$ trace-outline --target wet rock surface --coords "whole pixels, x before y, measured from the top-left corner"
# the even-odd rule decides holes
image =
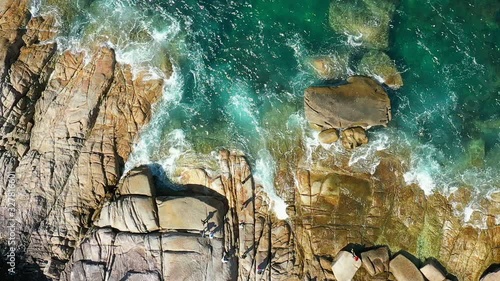
[[[342,128],[360,127],[367,128],[379,125],[386,125],[391,120],[390,103],[389,97],[385,91],[377,82],[370,78],[361,76],[354,76],[347,79],[347,83],[336,86],[332,86],[310,87],[306,89],[304,98],[305,104],[305,113],[307,120],[311,123],[316,124],[324,128]]]
[[[376,78],[382,83],[393,89],[398,89],[403,86],[403,81],[401,75],[397,69],[394,61],[390,59],[388,55],[381,51],[374,51],[372,50],[365,54],[357,67],[359,74],[365,75]]]
[[[318,137],[320,142],[330,144],[337,141],[339,138],[337,130],[341,130],[341,140],[343,147],[349,150],[368,143],[368,139],[365,130],[373,126],[381,125],[386,126],[391,119],[391,109],[390,100],[384,89],[374,80],[368,77],[360,76],[353,76],[347,79],[346,83],[335,86],[313,86],[306,89],[304,97],[305,113],[306,118],[312,127],[321,131]]]
[[[49,17],[29,18],[28,1],[0,1],[0,135],[0,167],[1,221],[8,220],[9,180],[14,174],[16,204],[21,207],[15,212],[17,249],[16,280],[334,280],[340,276],[334,264],[341,259],[355,265],[354,280],[387,280],[390,271],[398,281],[407,277],[397,269],[401,264],[419,272],[432,272],[396,253],[403,249],[421,258],[436,257],[449,272],[460,280],[478,280],[490,264],[500,262],[500,228],[498,224],[498,196],[492,195],[492,200],[481,203],[484,209],[472,216],[475,221],[484,222],[482,228],[466,223],[454,213],[472,202],[468,189],[459,189],[448,197],[438,194],[427,196],[415,185],[405,185],[403,175],[405,162],[391,155],[381,155],[380,163],[372,174],[353,170],[345,156],[326,157],[315,154],[311,156],[312,165],[307,165],[298,157],[295,170],[278,171],[276,188],[279,195],[287,200],[289,220],[278,220],[270,208],[272,204],[262,186],[255,182],[248,160],[239,152],[222,150],[218,156],[195,157],[178,168],[176,189],[169,189],[158,183],[165,179],[153,175],[149,166],[136,167],[123,176],[124,166],[140,129],[150,118],[152,105],[161,95],[164,80],[154,79],[141,72],[132,75],[131,67],[117,63],[113,49],[98,46],[86,52],[56,52],[54,19]],[[332,116],[314,96],[306,110],[313,124],[323,130],[333,128],[345,129],[357,144],[365,142],[361,132],[351,128],[384,125],[390,120],[390,103],[372,79],[354,76],[346,85],[325,91],[340,93],[329,97],[329,104],[342,107]],[[6,252],[8,231],[5,224],[0,224],[0,245],[2,253]],[[359,94],[365,102],[350,111],[342,111]],[[339,91],[341,87],[370,90],[364,93]],[[489,272],[482,280],[495,280],[497,272]],[[0,272],[4,278],[7,269],[3,255]],[[354,244],[353,251],[345,251],[346,245]],[[210,159],[210,166],[199,159]]]

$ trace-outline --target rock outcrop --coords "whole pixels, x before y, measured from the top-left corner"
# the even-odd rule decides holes
[[[118,186],[115,198],[102,209],[100,219],[95,222],[96,227],[92,230],[76,250],[62,275],[60,280],[130,280],[132,274],[140,274],[132,278],[151,278],[159,280],[235,280],[237,271],[237,263],[233,262],[227,245],[231,245],[230,235],[226,236],[225,221],[228,206],[225,197],[206,188],[202,190],[197,187],[186,186],[184,192],[190,195],[183,195],[157,190],[147,167],[142,166],[134,169],[125,176]],[[110,218],[107,213],[113,213],[122,216]],[[136,203],[137,202],[146,202],[146,209]],[[109,211],[113,208],[120,208],[116,211]],[[85,276],[92,276],[96,279],[90,279]]]
[[[346,149],[352,149],[360,145],[368,143],[368,138],[364,129],[379,125],[386,126],[391,119],[391,109],[389,97],[385,91],[377,82],[370,78],[361,76],[353,76],[347,79],[347,83],[336,86],[314,86],[306,89],[304,98],[305,110],[305,116],[311,126],[320,130],[319,139],[322,143],[330,144],[338,140],[337,129],[343,129],[341,134],[342,144]]]
[[[90,280],[88,277],[74,279],[79,276],[91,276],[97,280],[121,280],[133,273],[149,274],[162,280],[294,280],[294,275],[298,273],[297,261],[289,226],[269,216],[266,196],[261,187],[254,183],[250,173],[250,168],[242,155],[224,150],[220,154],[218,171],[212,176],[202,170],[190,168],[182,168],[182,185],[172,189],[158,188],[151,180],[147,167],[139,167],[129,172],[118,185],[115,195],[102,210],[107,212],[107,206],[112,206],[113,202],[121,202],[123,196],[132,196],[154,202],[153,215],[158,221],[159,229],[146,229],[138,218],[137,212],[142,211],[132,207],[122,208],[122,217],[131,218],[126,226],[133,231],[122,230],[100,223],[100,219],[75,251],[61,276],[61,280]],[[118,222],[125,220],[119,217]]]
[[[52,278],[57,278],[74,249],[92,223],[94,215],[116,184],[140,127],[148,121],[151,113],[151,105],[161,96],[163,80],[147,78],[146,73],[139,73],[133,80],[131,67],[117,63],[113,49],[98,46],[86,52],[65,51],[56,54],[56,45],[52,40],[57,33],[54,19],[50,17],[29,18],[28,1],[13,1],[7,0],[0,7],[0,29],[1,55],[1,109],[0,130],[2,137],[0,145],[0,161],[2,165],[1,181],[5,183],[8,175],[15,175],[15,201],[17,206],[24,206],[16,209],[16,246],[18,259],[16,270],[22,280],[37,279],[40,273]],[[4,194],[6,185],[2,184],[1,208],[7,208],[8,199]],[[8,233],[2,224],[0,240],[4,241]]]
[[[342,131],[342,145],[347,149],[352,149],[357,147],[358,146],[369,143],[368,142],[368,138],[366,135],[366,131],[359,127],[356,127],[352,128],[346,129]]]
[[[490,264],[500,262],[500,228],[498,224],[498,193],[481,203],[482,211],[474,213],[468,225],[455,212],[473,202],[468,188],[460,188],[448,197],[438,194],[427,196],[415,185],[406,185],[402,175],[407,161],[379,152],[380,163],[372,173],[357,171],[348,165],[349,158],[342,154],[331,156],[314,151],[308,160],[314,164],[306,165],[304,158],[287,156],[286,169],[278,165],[276,180],[277,194],[286,200],[289,220],[278,220],[270,208],[272,204],[262,186],[255,182],[250,165],[243,154],[235,151],[221,150],[217,157],[195,155],[192,161],[179,162],[172,180],[177,180],[173,187],[163,176],[151,173],[151,166],[136,167],[123,176],[124,166],[141,127],[150,120],[152,103],[158,100],[162,92],[163,79],[151,79],[145,71],[132,74],[130,66],[117,63],[114,51],[108,47],[94,46],[84,52],[58,51],[53,39],[58,32],[53,17],[30,17],[27,0],[3,0],[0,7],[0,220],[13,222],[14,229],[0,223],[1,279],[7,274],[5,256],[13,236],[16,253],[14,280],[333,280],[342,278],[358,280],[388,280],[390,271],[399,280],[406,278],[409,271],[400,268],[407,266],[419,280],[437,273],[430,268],[418,266],[402,255],[391,256],[388,247],[394,252],[407,251],[422,259],[435,256],[458,280],[477,280]],[[307,118],[321,130],[324,142],[334,141],[340,128],[349,148],[366,142],[364,128],[386,124],[390,119],[390,103],[385,92],[373,79],[353,76],[348,83],[337,87],[311,88],[306,103]],[[340,273],[343,262],[353,265],[352,271]],[[489,272],[482,280],[495,280],[497,272]],[[482,227],[473,226],[473,222],[483,222]],[[345,252],[346,247],[353,244],[352,251]],[[12,201],[16,208],[10,212]]]
[[[358,76],[354,76],[347,79],[347,83],[336,86],[330,86],[310,87],[306,89],[304,98],[305,102],[305,114],[308,121],[324,128],[343,128],[359,127],[368,128],[379,125],[386,125],[391,119],[391,109],[389,97],[383,88],[375,81],[367,77]]]

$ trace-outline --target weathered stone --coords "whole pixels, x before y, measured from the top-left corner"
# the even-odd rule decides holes
[[[153,181],[151,173],[147,166],[141,166],[133,169],[124,177],[118,188],[118,194],[122,195],[142,195],[150,197],[155,196],[155,190]]]
[[[368,142],[368,137],[366,136],[366,132],[361,128],[359,127],[355,127],[357,128],[352,128],[346,129],[342,131],[342,145],[347,149],[352,149],[357,147],[363,144],[367,144]]]
[[[446,278],[444,273],[442,272],[432,264],[428,264],[423,267],[420,270],[424,277],[429,281],[444,281]]]
[[[207,236],[211,234],[215,237],[222,238],[223,218],[225,214],[224,206],[222,202],[212,197],[200,197],[157,197],[159,220],[160,228],[166,230],[180,230],[193,232],[198,234],[203,231]]]
[[[321,131],[318,136],[320,142],[327,144],[330,144],[335,142],[339,139],[338,132],[336,129],[331,128]]]
[[[421,273],[415,265],[407,258],[404,255],[400,254],[394,258],[390,261],[389,266],[389,270],[394,276],[397,281],[425,281]]]
[[[364,267],[371,276],[376,275],[380,273],[389,271],[389,251],[387,247],[381,247],[376,249],[375,249],[361,253],[361,258]]]
[[[332,266],[332,270],[336,280],[341,281],[349,281],[353,278],[357,271],[361,266],[361,260],[355,256],[351,253],[346,251],[342,251],[338,253]]]
[[[102,209],[99,219],[95,223],[96,226],[103,227],[109,226],[119,230],[134,233],[145,233],[157,230],[159,229],[158,220],[155,203],[151,197],[133,196],[122,196],[116,200],[105,204]]]
[[[26,249],[26,258],[36,261],[45,275],[57,279],[74,248],[92,224],[108,193],[116,186],[134,139],[141,126],[149,120],[151,104],[161,96],[163,80],[145,76],[144,72],[138,72],[134,78],[130,67],[116,64],[113,49],[96,47],[86,53],[56,52],[56,44],[52,41],[57,34],[56,21],[49,15],[29,19],[28,1],[1,1],[0,14],[1,103],[0,134],[4,137],[0,141],[0,159],[7,170],[0,177],[14,171],[17,176],[17,203],[28,206],[18,213],[20,238]],[[0,208],[7,203],[2,197]],[[0,231],[0,240],[6,232]]]
[[[214,239],[204,238],[198,235],[194,236],[184,233],[161,233],[141,234],[121,233],[106,228],[93,231],[74,253],[70,262],[61,276],[61,280],[158,280],[234,280],[234,263],[222,263],[222,241]],[[93,265],[84,267],[84,272],[78,264]],[[100,277],[102,271],[106,272],[106,279]]]
[[[310,87],[306,89],[304,98],[305,104],[305,114],[308,121],[326,128],[342,128],[359,127],[368,128],[378,125],[386,125],[391,119],[391,109],[389,97],[382,87],[377,82],[370,78],[359,76],[354,76],[347,79],[347,83],[336,86],[329,87],[325,86],[319,87]]]
[[[70,275],[69,280],[80,281],[94,280],[99,281],[105,281],[105,269],[104,264],[89,262],[84,260],[75,262],[72,266],[73,270]]]

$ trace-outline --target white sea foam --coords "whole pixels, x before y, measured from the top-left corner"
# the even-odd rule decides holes
[[[474,211],[474,210],[470,205],[468,206],[464,209],[464,222],[469,222],[471,218],[472,214]]]
[[[426,195],[431,195],[436,187],[436,184],[432,176],[433,172],[432,170],[436,168],[436,164],[431,161],[430,166],[425,165],[427,164],[420,163],[416,165],[411,169],[404,174],[404,179],[407,184],[416,184],[423,190]]]
[[[287,206],[283,199],[277,195],[274,187],[274,183],[276,164],[269,151],[264,149],[258,152],[258,158],[256,162],[255,172],[254,175],[256,180],[262,184],[263,188],[271,202],[269,205],[275,214],[277,218],[283,220],[288,218],[288,215],[286,211]]]
[[[166,138],[168,142],[168,155],[162,160],[162,151],[160,151],[163,144],[163,128],[169,117],[169,109],[173,107],[179,103],[182,96],[183,79],[179,72],[180,71],[174,64],[172,76],[165,81],[162,98],[158,103],[153,106],[153,113],[151,121],[141,129],[139,140],[134,146],[131,154],[128,160],[125,164],[125,170],[127,171],[138,165],[145,164],[161,161],[160,164],[172,172],[174,168],[172,159],[177,159],[182,150],[188,150],[190,146],[185,139],[184,132],[177,130],[170,132]]]
[[[363,36],[362,32],[357,35],[354,35],[346,33],[344,33],[347,37],[347,44],[354,47],[357,47],[362,45],[362,41],[361,40]]]
[[[31,0],[31,3],[29,8],[30,14],[34,16],[38,16],[40,12],[41,4],[41,0]]]
[[[348,165],[359,171],[363,172],[367,172],[373,175],[380,162],[380,157],[377,156],[377,152],[387,149],[389,145],[389,136],[383,132],[377,132],[370,140],[370,142],[366,145],[361,146],[357,148],[353,151],[349,161]]]

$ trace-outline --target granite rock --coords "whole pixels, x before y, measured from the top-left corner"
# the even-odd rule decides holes
[[[379,247],[381,248],[374,249],[361,253],[361,258],[364,267],[371,276],[374,276],[380,273],[387,272],[389,271],[389,251],[387,247]]]
[[[442,271],[432,264],[427,264],[420,269],[420,270],[424,277],[429,281],[442,281],[446,280],[446,276],[445,275]]]
[[[306,89],[304,98],[305,104],[305,115],[307,120],[311,123],[316,124],[324,128],[340,128],[361,127],[366,129],[378,125],[386,125],[391,119],[391,109],[389,97],[383,88],[377,82],[370,78],[359,76],[353,76],[347,79],[347,83],[336,86],[332,86],[310,87]]]
[[[332,128],[328,129],[327,129],[320,132],[318,136],[320,142],[327,144],[330,144],[336,142],[339,138],[338,132],[336,129]]]
[[[407,258],[404,255],[400,254],[394,258],[390,261],[389,266],[390,271],[397,281],[424,281],[424,278],[421,273],[415,265]]]

